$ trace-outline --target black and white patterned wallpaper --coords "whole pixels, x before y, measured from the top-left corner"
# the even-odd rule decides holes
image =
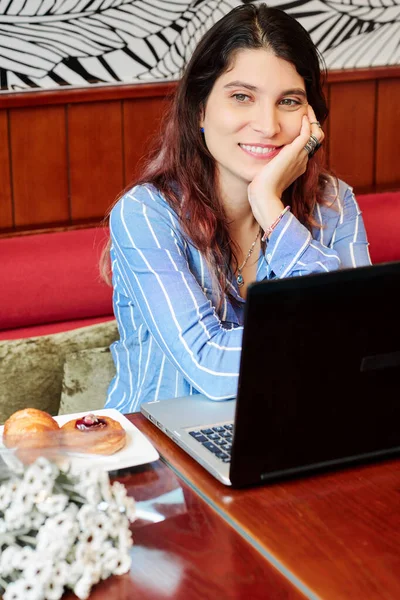
[[[233,7],[241,3],[234,0],[0,0],[0,88],[1,92],[57,88],[61,86],[86,86],[100,84],[151,82],[178,78],[183,65],[190,55],[195,44],[206,30]],[[400,0],[269,0],[268,4],[285,10],[298,19],[309,32],[322,53],[329,69],[356,68],[400,64]]]

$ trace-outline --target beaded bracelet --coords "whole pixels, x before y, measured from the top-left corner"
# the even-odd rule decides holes
[[[286,206],[277,218],[272,224],[264,233],[261,239],[263,243],[264,242],[266,241],[285,214],[286,212],[290,210],[290,206]]]

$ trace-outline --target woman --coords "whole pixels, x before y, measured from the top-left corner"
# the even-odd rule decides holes
[[[110,214],[111,250],[115,312],[121,339],[111,346],[117,373],[110,386],[106,407],[114,407],[125,413],[139,410],[141,402],[202,393],[215,401],[234,397],[237,388],[245,297],[248,285],[258,280],[298,276],[370,264],[364,225],[351,188],[329,175],[322,167],[322,152],[316,152],[324,137],[321,127],[328,113],[321,87],[318,52],[301,24],[282,11],[262,5],[247,4],[234,9],[211,28],[197,46],[177,90],[162,134],[139,182],[117,202]]]

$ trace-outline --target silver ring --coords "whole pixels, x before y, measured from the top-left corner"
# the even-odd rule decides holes
[[[311,134],[309,139],[304,147],[307,153],[309,158],[311,158],[315,153],[321,146],[321,145],[316,137],[312,134]]]
[[[317,147],[318,142],[317,138],[315,136],[311,135],[304,147],[308,155],[315,151],[316,145]]]
[[[310,125],[316,124],[319,128],[323,128],[322,127],[319,121],[314,121],[316,122],[310,122]]]

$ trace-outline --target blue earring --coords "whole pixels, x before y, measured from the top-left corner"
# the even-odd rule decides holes
[[[201,133],[204,133],[204,129],[202,126],[200,129]]]

